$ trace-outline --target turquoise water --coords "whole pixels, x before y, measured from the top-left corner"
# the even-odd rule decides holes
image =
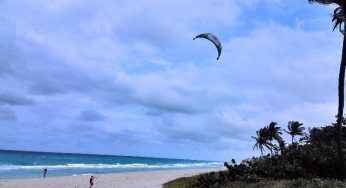
[[[0,150],[0,179],[13,178],[24,178],[43,177],[43,169],[47,168],[48,172],[47,177],[56,176],[63,176],[86,175],[104,173],[129,172],[147,171],[166,170],[193,169],[200,169],[221,168],[224,163],[218,162],[195,160],[172,159],[160,158],[138,157],[125,156],[103,155],[76,154],[58,153],[35,152],[14,151]]]

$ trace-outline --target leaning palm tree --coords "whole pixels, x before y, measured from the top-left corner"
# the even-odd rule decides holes
[[[346,30],[346,1],[344,0],[308,0],[309,3],[317,2],[318,3],[326,5],[331,4],[337,5],[333,13],[332,20],[334,22],[334,26],[333,30],[335,30],[337,27],[341,33],[344,34],[343,43],[342,55],[339,73],[338,90],[338,110],[336,127],[338,131],[337,132],[337,136],[336,140],[337,144],[337,152],[340,169],[340,178],[344,178],[344,165],[342,147],[341,143],[343,118],[344,104],[344,84],[345,78],[346,56],[346,36],[345,38]]]
[[[269,138],[268,130],[266,128],[262,128],[258,131],[256,131],[257,137],[252,136],[252,138],[256,140],[256,142],[253,148],[253,149],[258,148],[256,149],[260,149],[261,153],[261,156],[263,156],[263,152],[265,149],[266,147],[272,154],[272,146],[274,146],[270,143],[268,138]]]
[[[286,130],[284,131],[291,135],[292,139],[292,143],[293,145],[294,136],[303,136],[304,134],[305,127],[304,129],[303,124],[304,123],[299,123],[299,121],[289,121],[288,124],[288,131]]]
[[[283,140],[280,135],[282,134],[281,129],[282,128],[278,127],[276,122],[272,122],[265,128],[267,128],[269,136],[270,141],[273,140],[277,141],[279,143]]]

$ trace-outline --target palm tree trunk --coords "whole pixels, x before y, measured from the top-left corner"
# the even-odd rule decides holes
[[[292,138],[291,145],[293,145],[293,141],[294,137],[292,134]]]
[[[344,86],[345,76],[346,56],[346,39],[344,35],[343,45],[342,56],[341,61],[339,74],[338,97],[338,105],[337,124],[336,126],[337,130],[337,140],[336,138],[337,144],[337,152],[339,165],[340,169],[339,170],[340,177],[342,180],[345,176],[344,175],[344,167],[343,154],[341,140],[342,142],[342,128],[343,120],[344,100]],[[344,29],[346,29],[346,25],[345,24]]]

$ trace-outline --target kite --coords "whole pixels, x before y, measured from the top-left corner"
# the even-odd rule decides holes
[[[218,60],[221,54],[222,48],[221,43],[218,38],[214,35],[210,33],[203,33],[205,34],[200,34],[198,35],[194,38],[192,39],[195,40],[197,38],[204,38],[212,42],[215,46],[217,48],[218,54],[217,60]]]

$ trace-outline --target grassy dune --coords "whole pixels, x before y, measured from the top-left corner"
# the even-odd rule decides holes
[[[232,182],[226,185],[211,185],[210,188],[218,187],[223,188],[259,188],[257,187],[266,188],[289,188],[293,187],[316,188],[337,188],[346,187],[346,183],[345,181],[341,181],[328,179],[325,180],[321,179],[297,179],[295,180],[264,180],[259,182],[253,183],[240,182],[240,181],[236,182]],[[181,178],[168,182],[164,184],[164,188],[195,188],[194,183],[196,183],[198,178],[198,176],[194,176],[192,177],[187,177]]]

